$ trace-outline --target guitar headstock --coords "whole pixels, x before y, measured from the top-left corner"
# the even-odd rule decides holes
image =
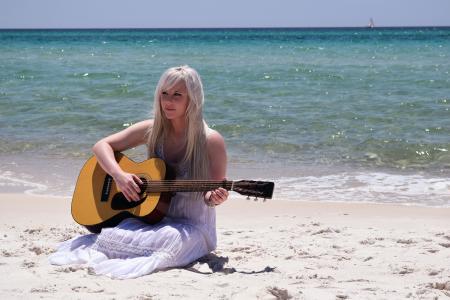
[[[273,194],[274,186],[273,182],[260,181],[246,180],[239,181],[234,182],[232,190],[241,194],[242,195],[251,196],[255,197],[271,199]]]

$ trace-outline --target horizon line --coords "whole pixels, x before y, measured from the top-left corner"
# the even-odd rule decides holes
[[[372,27],[368,26],[315,26],[307,27],[285,26],[278,26],[270,27],[266,26],[246,27],[57,27],[38,27],[34,28],[24,27],[4,28],[0,27],[0,30],[133,30],[193,30],[195,29],[200,30],[223,29],[369,29],[374,30],[378,29],[401,28],[450,28],[450,25],[397,25],[395,26],[376,26]]]

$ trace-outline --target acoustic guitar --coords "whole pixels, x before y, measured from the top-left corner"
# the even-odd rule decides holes
[[[272,198],[274,183],[270,182],[247,180],[234,181],[194,180],[174,180],[174,172],[167,167],[163,160],[156,158],[137,163],[121,153],[115,153],[115,158],[122,169],[126,172],[136,174],[143,183],[140,187],[141,191],[139,201],[128,201],[115,184],[113,178],[102,169],[94,155],[89,159],[81,169],[74,192],[72,201],[71,212],[75,221],[92,232],[99,233],[103,227],[114,227],[124,219],[130,217],[135,217],[152,225],[163,219],[168,210],[172,195],[177,192],[203,192],[222,187],[227,190],[237,192],[243,195],[268,199]]]

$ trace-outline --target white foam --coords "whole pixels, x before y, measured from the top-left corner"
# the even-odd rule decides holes
[[[431,177],[418,174],[409,175],[374,172],[348,172],[334,174],[309,176],[301,175],[277,178],[260,178],[254,180],[268,180],[276,182],[273,199],[283,199],[295,201],[356,202],[383,203],[393,203],[411,205],[417,205],[441,207],[450,207],[450,177]],[[38,182],[33,176],[26,174],[0,170],[0,192],[23,192],[27,194],[66,197],[70,197],[70,193],[73,189],[73,183],[68,185],[63,178],[56,183],[52,180],[52,187]],[[57,179],[58,175],[53,177]]]
[[[2,190],[7,189],[20,190],[27,194],[40,194],[44,193],[48,191],[48,187],[46,185],[30,181],[32,180],[32,176],[24,174],[20,175],[20,176],[10,171],[0,171],[0,187],[2,187]]]
[[[357,172],[353,173],[346,172],[338,174],[319,176],[285,177],[275,181],[276,185],[274,198],[294,200],[321,201],[358,202],[393,203],[409,204],[431,206],[450,206],[450,178],[440,177],[431,178],[420,175],[404,175],[372,172],[368,173]]]

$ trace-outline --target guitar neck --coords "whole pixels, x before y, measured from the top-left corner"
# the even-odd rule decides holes
[[[220,181],[202,180],[166,180],[162,181],[155,181],[145,182],[142,187],[144,187],[147,192],[153,192],[157,193],[162,192],[203,192],[215,189],[221,187],[227,190],[232,190],[234,182],[224,180]]]

